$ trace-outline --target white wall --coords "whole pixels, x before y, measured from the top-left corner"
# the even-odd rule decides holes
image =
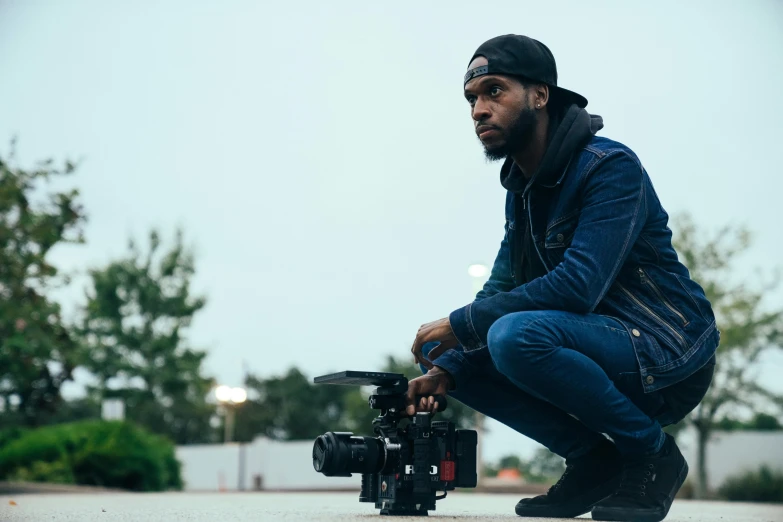
[[[250,468],[259,470],[262,476],[264,489],[355,489],[358,495],[361,479],[361,475],[354,475],[350,477],[327,477],[315,471],[312,462],[312,453],[313,441],[301,441],[281,442],[261,438],[254,441],[251,455]]]
[[[326,477],[313,469],[311,456],[313,441],[300,441],[282,442],[259,438],[248,444],[221,444],[177,446],[176,451],[177,457],[182,464],[182,474],[186,491],[255,490],[257,476],[261,476],[261,488],[267,490],[282,489],[289,490],[320,489],[355,490],[358,494],[361,478],[359,474],[349,477]]]
[[[213,491],[228,490],[237,490],[239,485],[240,449],[238,444],[207,444],[205,445],[197,445],[177,446],[176,451],[176,456],[182,464],[182,476],[186,490],[209,490]]]
[[[766,464],[772,469],[783,472],[783,431],[762,432],[748,431],[734,431],[732,432],[715,432],[708,444],[706,452],[708,484],[711,489],[717,489],[730,476],[747,471],[757,471],[761,465]],[[696,480],[697,474],[697,467],[695,433],[689,432],[683,439],[681,450],[690,467],[689,480]]]

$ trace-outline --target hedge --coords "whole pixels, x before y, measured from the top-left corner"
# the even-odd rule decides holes
[[[90,485],[138,491],[162,491],[172,489],[182,489],[180,465],[176,458],[173,444],[168,440],[127,422],[92,420],[44,427],[10,434],[0,434],[0,480],[13,480]]]
[[[722,498],[733,501],[779,502],[783,502],[783,473],[773,471],[766,464],[755,471],[750,471],[727,478],[717,492]]]

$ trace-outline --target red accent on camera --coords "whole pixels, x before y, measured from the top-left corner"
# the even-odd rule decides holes
[[[443,481],[453,481],[455,478],[455,461],[443,460],[441,463],[441,468],[440,479]]]

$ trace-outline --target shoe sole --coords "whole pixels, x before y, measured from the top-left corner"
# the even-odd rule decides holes
[[[598,499],[590,504],[576,507],[570,506],[566,507],[562,506],[542,506],[528,505],[521,502],[516,505],[515,510],[516,514],[522,517],[555,518],[575,518],[590,512],[598,503],[610,497],[616,491],[620,484],[619,477],[605,485],[604,497]]]
[[[575,518],[591,511],[592,506],[577,511],[573,510],[560,510],[550,507],[543,507],[539,509],[531,509],[527,506],[521,510],[518,506],[515,510],[516,514],[522,517],[545,518],[556,518],[560,519],[567,518]]]
[[[624,508],[605,507],[597,506],[593,509],[591,513],[593,520],[608,521],[612,521],[616,522],[620,521],[647,522],[659,522],[665,519],[674,500],[676,494],[683,484],[688,475],[689,469],[687,462],[683,459],[683,464],[680,469],[677,479],[668,496],[668,500],[665,502],[663,512],[659,510],[636,510]]]

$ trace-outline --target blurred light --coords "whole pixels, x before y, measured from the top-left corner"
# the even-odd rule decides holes
[[[222,385],[217,387],[215,391],[215,395],[218,401],[223,402],[227,402],[231,400],[232,392],[231,387],[224,385]]]
[[[238,387],[234,387],[236,388],[231,389],[231,401],[237,404],[245,402],[247,398],[247,393],[245,389]]]
[[[468,267],[468,274],[472,277],[478,278],[486,276],[488,272],[488,267],[482,264],[473,264]]]

